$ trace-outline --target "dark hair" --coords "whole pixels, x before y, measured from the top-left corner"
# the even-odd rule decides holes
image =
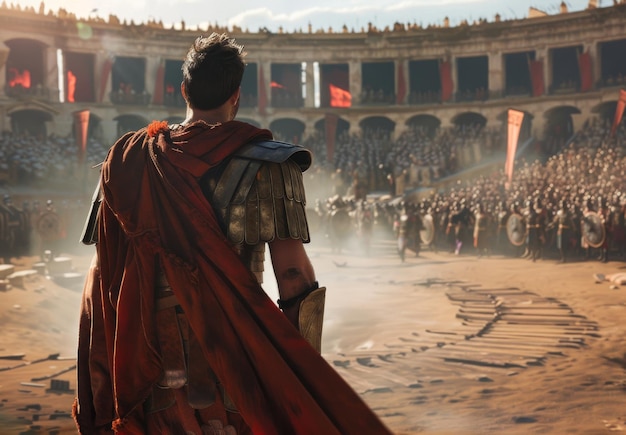
[[[210,110],[218,107],[225,103],[240,86],[245,66],[243,59],[245,53],[242,46],[235,43],[234,39],[225,34],[212,33],[209,37],[202,36],[198,37],[190,48],[182,65],[183,80],[189,104],[193,107],[200,110]]]

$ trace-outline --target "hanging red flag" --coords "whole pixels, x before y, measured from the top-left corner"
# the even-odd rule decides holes
[[[611,137],[614,136],[617,129],[621,122],[625,106],[626,106],[626,90],[620,89],[618,102],[617,103],[613,124],[611,130]]]
[[[259,64],[258,87],[258,110],[261,115],[266,115],[267,99],[267,95],[263,70],[263,66]]]
[[[407,87],[404,72],[404,62],[399,60],[397,67],[397,87],[396,104],[403,104],[406,95],[406,91]]]
[[[161,61],[157,69],[153,97],[153,105],[162,105],[164,97],[164,65]]]
[[[530,78],[531,76],[532,94],[534,96],[539,96],[543,95],[545,90],[544,86],[543,69],[543,60],[529,60]]]
[[[584,92],[591,90],[593,86],[592,66],[590,53],[587,52],[579,54],[578,59],[581,83],[581,91]]]
[[[279,83],[275,81],[271,81],[270,86],[272,88],[286,89],[286,87]]]
[[[81,110],[73,113],[74,121],[74,128],[75,140],[77,147],[78,158],[78,162],[82,164],[85,160],[87,140],[88,128],[90,112],[89,110]]]
[[[442,103],[450,100],[452,96],[453,90],[453,83],[452,78],[451,63],[448,61],[442,61],[440,64],[441,95]]]
[[[351,95],[349,91],[343,89],[332,84],[329,84],[330,96],[330,107],[351,107]]]
[[[507,152],[505,166],[505,173],[506,174],[509,186],[512,179],[515,156],[517,148],[521,127],[524,117],[524,112],[512,109],[508,109],[508,124],[507,147]]]
[[[76,82],[77,79],[75,74],[70,70],[68,70],[67,73],[67,101],[70,102],[75,102],[75,98]]]

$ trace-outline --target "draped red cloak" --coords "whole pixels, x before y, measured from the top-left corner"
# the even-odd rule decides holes
[[[160,263],[193,331],[201,343],[204,355],[254,434],[385,434],[390,432],[354,391],[308,343],[269,298],[240,259],[220,229],[212,209],[199,187],[198,178],[242,145],[256,139],[270,139],[272,133],[241,122],[232,121],[213,128],[199,122],[181,130],[145,129],[125,135],[111,149],[102,168],[101,182],[104,193],[97,246],[98,264],[86,281],[79,334],[78,373],[78,395],[74,410],[76,422],[82,433],[105,433],[111,426],[120,434],[142,434],[142,404],[163,372],[155,331],[154,277],[156,265]]]

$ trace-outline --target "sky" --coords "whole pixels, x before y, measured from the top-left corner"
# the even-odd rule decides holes
[[[446,16],[453,27],[465,19],[471,22],[484,18],[492,22],[498,12],[504,20],[527,18],[530,6],[550,14],[557,14],[562,0],[341,0],[307,0],[241,0],[237,1],[219,0],[63,0],[46,0],[44,4],[46,13],[50,10],[55,12],[62,8],[82,18],[98,16],[105,19],[111,14],[117,15],[120,19],[140,23],[152,20],[163,22],[166,27],[179,26],[183,20],[187,29],[199,28],[206,29],[209,24],[231,28],[235,25],[256,33],[262,28],[276,33],[281,28],[287,32],[307,31],[309,23],[314,30],[331,28],[337,32],[345,24],[349,30],[360,31],[371,23],[378,28],[392,27],[395,22],[420,24],[425,27],[429,25],[441,25]],[[564,0],[570,11],[584,10],[590,2],[596,2],[600,7],[609,6],[614,0]],[[18,4],[22,7],[31,6],[38,10],[42,0],[6,0],[7,4]]]

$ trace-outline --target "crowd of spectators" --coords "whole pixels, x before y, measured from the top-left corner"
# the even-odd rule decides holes
[[[350,134],[346,131],[339,134],[334,147],[333,158],[328,162],[325,137],[320,131],[304,140],[303,144],[315,154],[314,167],[309,177],[315,177],[315,183],[310,183],[313,189],[320,191],[319,197],[337,194],[347,196],[349,187],[359,183],[365,186],[367,191],[388,191],[392,196],[401,195],[406,191],[420,187],[428,187],[436,180],[485,161],[504,149],[505,132],[498,128],[485,128],[478,124],[433,129],[423,126],[413,126],[394,139],[390,131],[383,129],[367,129],[360,135]]]
[[[0,136],[0,184],[7,184],[15,186],[26,186],[37,187],[55,185],[75,185],[77,181],[83,181],[85,176],[84,167],[90,168],[103,161],[109,146],[105,145],[94,139],[90,139],[87,144],[84,165],[79,164],[79,150],[72,136],[64,137],[52,135],[45,138],[40,136],[20,135],[5,131]]]
[[[469,125],[465,124],[449,128],[430,128],[423,125],[412,126],[395,138],[388,129],[367,129],[358,135],[350,133],[346,130],[339,134],[335,142],[332,159],[328,160],[326,139],[323,132],[319,131],[305,139],[302,144],[314,153],[314,167],[305,175],[310,179],[316,179],[315,196],[324,198],[334,194],[347,195],[356,180],[365,186],[367,191],[388,191],[393,197],[418,187],[427,187],[439,179],[488,160],[497,153],[500,157],[505,150],[506,132],[503,128],[488,128],[477,124]],[[0,137],[0,183],[37,187],[52,184],[71,184],[83,179],[84,173],[78,161],[78,151],[73,137],[50,136],[46,138],[4,132]],[[555,159],[569,159],[572,148],[576,150],[576,159],[607,144],[610,121],[593,120],[587,122],[574,138],[568,152],[559,154],[550,159],[546,167],[553,167]],[[86,151],[85,167],[97,166],[104,158],[109,146],[89,138]],[[536,164],[526,163],[517,168],[517,174],[523,174],[529,167],[536,171]],[[625,133],[620,129],[610,143],[621,144]],[[622,149],[619,145],[610,149]]]
[[[369,129],[359,135],[351,134],[346,130],[338,135],[331,160],[327,155],[327,145],[322,130],[308,137],[302,144],[314,152],[314,164],[305,174],[309,202],[323,201],[335,195],[348,196],[355,195],[355,185],[365,186],[365,191],[387,191],[392,197],[401,195],[416,187],[434,185],[437,180],[487,160],[497,152],[501,158],[505,150],[505,131],[476,124],[446,128],[411,127],[396,138],[386,129]],[[492,216],[504,207],[521,211],[530,204],[540,203],[548,215],[553,216],[562,200],[567,201],[577,213],[590,204],[597,208],[603,203],[626,211],[626,128],[620,126],[615,135],[611,136],[611,121],[594,118],[586,122],[564,147],[544,161],[520,159],[516,161],[513,181],[508,184],[502,168],[486,172],[466,182],[459,182],[447,191],[439,190],[419,205],[443,217],[461,203],[473,210],[480,204]],[[4,132],[0,137],[0,184],[38,188],[42,187],[95,186],[98,170],[90,171],[87,180],[84,170],[98,165],[105,157],[109,147],[91,138],[88,142],[84,164],[79,164],[77,147],[72,137],[51,136],[44,138]],[[57,202],[61,209],[71,209],[73,202]],[[39,203],[46,202],[42,196]]]
[[[607,120],[594,119],[587,122],[562,151],[548,158],[546,162],[528,161],[523,158],[516,161],[513,179],[509,184],[503,169],[480,176],[465,183],[461,182],[445,191],[440,191],[414,205],[424,213],[428,210],[433,214],[440,235],[445,233],[445,221],[462,208],[467,208],[474,214],[480,206],[497,228],[497,214],[507,211],[525,215],[531,209],[544,213],[547,222],[551,222],[561,207],[566,207],[579,222],[586,210],[598,212],[604,207],[616,217],[612,229],[607,235],[609,248],[624,256],[626,248],[623,237],[626,233],[626,129],[622,127],[611,137],[611,123]],[[544,242],[547,253],[556,249],[555,240],[546,234]],[[581,253],[580,233],[575,244]],[[467,246],[471,249],[472,244],[468,242]],[[473,228],[469,228],[470,236]]]

